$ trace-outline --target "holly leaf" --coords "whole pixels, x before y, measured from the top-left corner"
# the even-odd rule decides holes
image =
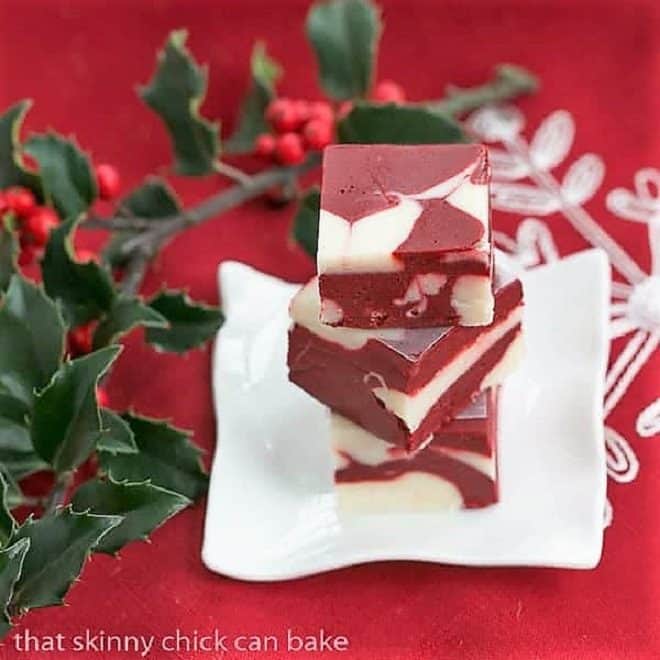
[[[152,328],[164,328],[168,326],[168,321],[153,308],[143,303],[139,298],[131,297],[117,297],[112,306],[96,328],[93,338],[93,346],[95,350],[116,342],[122,336],[136,327],[141,326]]]
[[[0,602],[2,609],[0,616],[0,638],[4,637],[11,628],[11,621],[8,609],[14,593],[15,586],[22,573],[23,563],[30,546],[30,541],[27,537],[18,541],[9,547],[0,552]]]
[[[208,478],[203,469],[200,449],[190,442],[188,433],[175,428],[164,422],[131,415],[123,416],[133,431],[139,454],[131,455],[112,454],[104,451],[99,452],[99,461],[104,472],[115,481],[141,482],[149,481],[155,485],[185,496],[191,500],[195,500],[207,490]]]
[[[147,220],[158,220],[176,215],[181,211],[181,204],[174,190],[162,179],[158,177],[149,177],[143,184],[134,190],[119,203],[119,209],[122,216],[139,218]],[[129,231],[114,232],[110,242],[104,250],[105,261],[113,266],[120,266],[124,264],[130,255],[124,248],[126,242],[134,238],[136,233]]]
[[[11,601],[12,609],[23,612],[36,608],[62,604],[67,592],[80,573],[83,565],[98,542],[111,530],[119,525],[122,520],[121,516],[109,516],[86,513],[74,513],[69,506],[37,519],[29,518],[16,532],[15,539],[29,539],[30,545],[23,563],[23,569],[19,579],[16,583]]]
[[[21,478],[25,469],[31,469],[30,463],[36,459],[40,467],[46,465],[33,452],[27,418],[29,413],[28,407],[18,400],[7,395],[0,394],[0,471],[4,470],[5,474],[8,478],[8,483],[13,479]]]
[[[0,469],[0,547],[6,546],[13,534],[16,528],[16,522],[11,513],[10,490],[9,481]],[[11,479],[12,489],[16,485],[13,479]]]
[[[326,94],[335,100],[345,100],[364,96],[371,86],[377,53],[378,43],[382,28],[379,11],[374,4],[366,0],[332,0],[313,5],[307,16],[306,33],[314,49],[318,64],[321,84]]]
[[[22,505],[24,501],[22,491],[16,479],[6,467],[4,464],[0,464],[0,471],[6,483],[6,494],[5,496],[6,508],[10,511]]]
[[[77,222],[74,218],[52,230],[41,266],[45,289],[50,297],[60,302],[68,325],[77,326],[99,317],[112,308],[116,295],[112,279],[107,270],[94,261],[80,263],[75,261],[71,238]]]
[[[155,310],[165,318],[170,325],[166,328],[148,328],[146,332],[146,340],[158,350],[181,353],[201,345],[213,337],[223,323],[224,318],[219,308],[205,305],[193,301],[185,294],[179,291],[162,291],[149,302],[150,307]]]
[[[48,467],[46,463],[36,455],[32,446],[30,433],[27,420],[29,409],[25,404],[8,395],[0,394],[0,468],[5,470],[6,476],[10,475],[14,479],[18,479]]]
[[[107,409],[101,409],[101,424],[104,431],[99,440],[97,446],[97,450],[117,454],[136,454],[138,451],[133,432],[127,422],[119,415],[114,412]]]
[[[0,118],[0,189],[18,185],[27,187],[40,196],[41,192],[41,185],[37,175],[26,168],[22,160],[19,138],[21,126],[25,116],[31,105],[31,101],[23,100],[10,107]]]
[[[51,465],[56,472],[61,473],[75,468],[85,461],[96,445],[102,435],[101,421],[96,399],[96,387],[99,379],[105,373],[121,351],[121,347],[112,346],[63,364],[53,377],[50,383],[36,397],[31,429],[33,446],[40,457]]]
[[[175,192],[163,179],[156,177],[149,177],[142,185],[135,189],[119,203],[122,215],[148,219],[158,219],[178,214],[181,209],[181,204]]]
[[[15,235],[11,228],[7,219],[0,218],[0,293],[4,292],[9,285],[12,276],[18,272],[17,262],[18,248],[18,242]]]
[[[232,135],[225,143],[225,150],[232,153],[248,153],[252,151],[256,137],[260,134],[268,131],[269,127],[265,119],[265,112],[268,105],[275,96],[275,85],[282,74],[282,70],[279,64],[267,54],[265,45],[261,42],[257,42],[253,49],[251,57],[251,84],[248,92],[242,102],[237,128]]]
[[[191,503],[189,499],[177,493],[169,491],[149,483],[118,483],[111,480],[107,481],[96,479],[84,483],[74,495],[72,502],[73,509],[79,511],[88,511],[95,514],[123,516],[122,522],[101,539],[94,551],[114,555],[128,543],[135,540],[146,540],[155,529]]]
[[[295,240],[312,258],[316,258],[318,240],[318,236],[320,205],[320,193],[319,188],[315,187],[306,191],[301,200],[293,222],[293,236]]]
[[[176,215],[181,211],[181,204],[175,192],[164,180],[157,177],[149,177],[143,184],[134,190],[119,203],[119,209],[122,216],[139,218],[149,220],[158,220]],[[124,248],[125,243],[135,237],[135,233],[128,231],[114,232],[111,240],[104,250],[104,257],[107,263],[113,266],[120,266],[124,264],[130,255]]]
[[[24,404],[11,396],[0,394],[0,468],[5,470],[6,475],[14,479],[18,479],[48,467],[46,463],[36,455],[32,446],[27,417],[30,409]],[[7,481],[11,486],[11,479]]]
[[[77,217],[89,208],[98,195],[96,179],[93,173],[89,157],[74,142],[54,133],[32,136],[24,145],[24,151],[38,161],[44,196],[50,200],[63,218]]]
[[[382,144],[413,144],[466,142],[467,138],[459,124],[452,118],[442,113],[420,106],[360,102],[356,104],[350,113],[338,123],[338,141],[345,143]]]
[[[150,83],[138,90],[143,101],[156,112],[165,124],[171,140],[175,157],[175,170],[179,175],[198,176],[213,173],[220,153],[219,126],[218,122],[211,122],[201,116],[198,110],[205,97],[207,85],[207,68],[199,66],[185,46],[188,31],[178,30],[170,34],[163,50],[159,53],[156,71]]]
[[[32,404],[35,390],[44,387],[58,367],[64,351],[64,325],[57,306],[44,293],[40,287],[15,274],[11,280],[0,311],[0,394],[16,399],[29,408]]]

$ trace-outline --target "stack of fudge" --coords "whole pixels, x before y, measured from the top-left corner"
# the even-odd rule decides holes
[[[335,486],[341,510],[358,514],[485,507],[498,501],[497,443],[498,387],[518,365],[522,352],[522,284],[494,262],[489,199],[490,173],[486,148],[478,144],[409,146],[377,145],[345,145],[329,147],[324,155],[317,263],[319,273],[292,299],[288,357],[289,379],[331,409],[331,444],[336,457]]]

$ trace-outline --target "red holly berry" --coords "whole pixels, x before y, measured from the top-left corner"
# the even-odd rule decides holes
[[[99,193],[99,197],[103,200],[110,200],[114,198],[119,194],[120,188],[120,177],[117,168],[109,164],[100,164],[96,166],[95,171]]]
[[[36,205],[36,200],[34,195],[29,189],[19,186],[9,188],[5,192],[5,198],[8,209],[12,211],[21,217],[24,217],[32,211]]]
[[[294,165],[302,162],[305,158],[305,151],[302,139],[300,135],[296,133],[288,132],[278,137],[276,142],[275,155],[280,163],[286,165]]]
[[[110,403],[110,398],[106,390],[101,387],[96,387],[96,398],[98,406],[105,408],[108,408]]]
[[[38,256],[38,249],[34,246],[29,244],[25,244],[21,243],[20,251],[18,257],[18,264],[22,267],[26,267],[30,265],[35,261]]]
[[[7,201],[6,196],[4,192],[0,191],[0,216],[4,214],[5,212],[9,210],[9,207]]]
[[[76,248],[76,261],[80,263],[99,262],[99,256],[94,252],[90,250],[83,248]]]
[[[309,104],[309,120],[317,119],[326,121],[331,124],[334,120],[334,113],[330,103],[323,101],[316,101]]]
[[[32,211],[22,222],[22,227],[27,238],[37,245],[42,246],[47,243],[51,230],[59,224],[59,218],[55,211],[51,208],[46,206],[37,206]]]
[[[299,128],[306,122],[311,118],[310,110],[311,110],[309,101],[304,100],[296,100],[292,102],[293,107],[297,120]]]
[[[284,133],[294,131],[300,126],[301,122],[298,112],[295,105],[291,100],[284,98],[280,98],[272,101],[268,106],[266,110],[266,117],[276,131],[280,133]]]
[[[255,141],[254,150],[256,155],[265,158],[272,156],[275,150],[276,140],[274,136],[267,133],[263,133],[258,136]]]
[[[67,335],[69,350],[74,357],[85,355],[91,352],[93,347],[93,337],[94,323],[91,322],[84,325],[79,326],[70,330]]]
[[[337,118],[342,119],[348,115],[352,111],[353,107],[353,102],[349,101],[343,101],[339,106],[337,113]]]
[[[305,126],[303,133],[306,145],[311,149],[316,150],[321,150],[327,146],[332,142],[333,134],[333,127],[332,123],[325,120],[317,119],[312,119]]]
[[[376,85],[373,90],[371,96],[373,100],[381,102],[389,102],[400,103],[406,100],[405,92],[399,84],[391,80],[383,80]]]

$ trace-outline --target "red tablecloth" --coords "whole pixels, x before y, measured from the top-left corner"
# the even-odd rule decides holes
[[[156,635],[207,633],[273,635],[285,640],[287,629],[311,636],[321,629],[350,638],[350,648],[342,655],[357,658],[584,658],[657,657],[660,653],[660,571],[656,566],[659,544],[660,449],[657,438],[639,436],[636,429],[637,416],[658,397],[660,355],[657,351],[639,373],[606,422],[614,430],[609,491],[615,518],[606,533],[603,561],[595,571],[460,568],[402,562],[365,565],[301,580],[274,584],[252,584],[226,579],[206,571],[200,560],[204,504],[182,513],[154,535],[152,544],[131,544],[118,561],[96,556],[69,596],[70,607],[35,611],[22,620],[16,632],[41,635],[98,633]],[[619,187],[632,190],[638,169],[660,164],[660,49],[660,6],[653,0],[587,2],[574,0],[445,2],[430,0],[386,0],[380,73],[404,83],[412,99],[439,96],[445,83],[473,84],[485,79],[496,61],[517,62],[540,74],[543,92],[519,104],[527,118],[527,137],[551,111],[563,108],[572,113],[577,129],[573,150],[558,171],[587,151],[603,155],[607,169],[597,195],[584,206],[648,273],[651,261],[646,226],[619,218],[606,207],[606,192]],[[165,131],[136,98],[132,87],[150,76],[155,51],[171,28],[189,27],[193,51],[211,66],[210,94],[204,111],[230,127],[246,80],[249,51],[255,38],[264,38],[287,71],[282,88],[288,95],[317,97],[312,55],[301,34],[307,2],[300,0],[3,0],[0,4],[0,107],[25,96],[36,99],[27,127],[72,133],[101,160],[119,164],[127,186],[170,161]],[[147,281],[150,290],[163,280],[172,286],[189,286],[194,296],[217,302],[216,269],[222,259],[237,259],[298,282],[312,273],[312,263],[285,240],[291,209],[275,211],[255,202],[185,234],[167,249]],[[111,382],[111,395],[116,406],[130,405],[147,414],[172,417],[178,425],[194,429],[196,440],[211,452],[216,444],[209,383],[209,351],[199,351],[185,358],[156,356],[133,338]],[[559,212],[545,217],[563,254],[587,245]],[[181,183],[188,202],[218,187],[218,180]],[[223,654],[185,652],[151,652],[150,658],[213,658]],[[498,213],[497,228],[512,234],[522,215]],[[133,654],[65,651],[60,657],[121,658]],[[0,657],[41,657],[40,653],[18,653],[10,636],[0,651]],[[617,341],[613,354],[618,355],[632,334]],[[651,408],[642,419],[643,433],[654,417]]]

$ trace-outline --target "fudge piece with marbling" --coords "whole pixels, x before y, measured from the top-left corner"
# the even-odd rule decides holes
[[[476,144],[448,145],[338,145],[327,148],[324,155],[317,260],[321,301],[321,321],[328,325],[363,328],[396,327],[404,328],[433,327],[444,325],[487,325],[492,322],[494,306],[492,286],[493,261],[490,217],[489,184],[490,174],[486,147]]]
[[[333,413],[331,424],[331,440],[335,461],[335,491],[341,513],[346,515],[403,512],[410,513],[485,507],[498,502],[497,443],[497,395],[495,389],[491,389],[462,411],[445,427],[433,435],[428,445],[411,455],[401,448],[384,441],[339,415]]]
[[[414,451],[429,441],[432,435],[464,408],[482,391],[502,383],[517,366],[522,355],[522,327],[523,295],[520,281],[498,268],[495,277],[495,312],[491,326],[466,327],[456,326],[409,329],[382,328],[375,330],[327,326],[319,320],[320,303],[317,278],[312,279],[291,301],[290,312],[293,323],[289,333],[288,363],[290,380],[333,410],[387,442]]]

